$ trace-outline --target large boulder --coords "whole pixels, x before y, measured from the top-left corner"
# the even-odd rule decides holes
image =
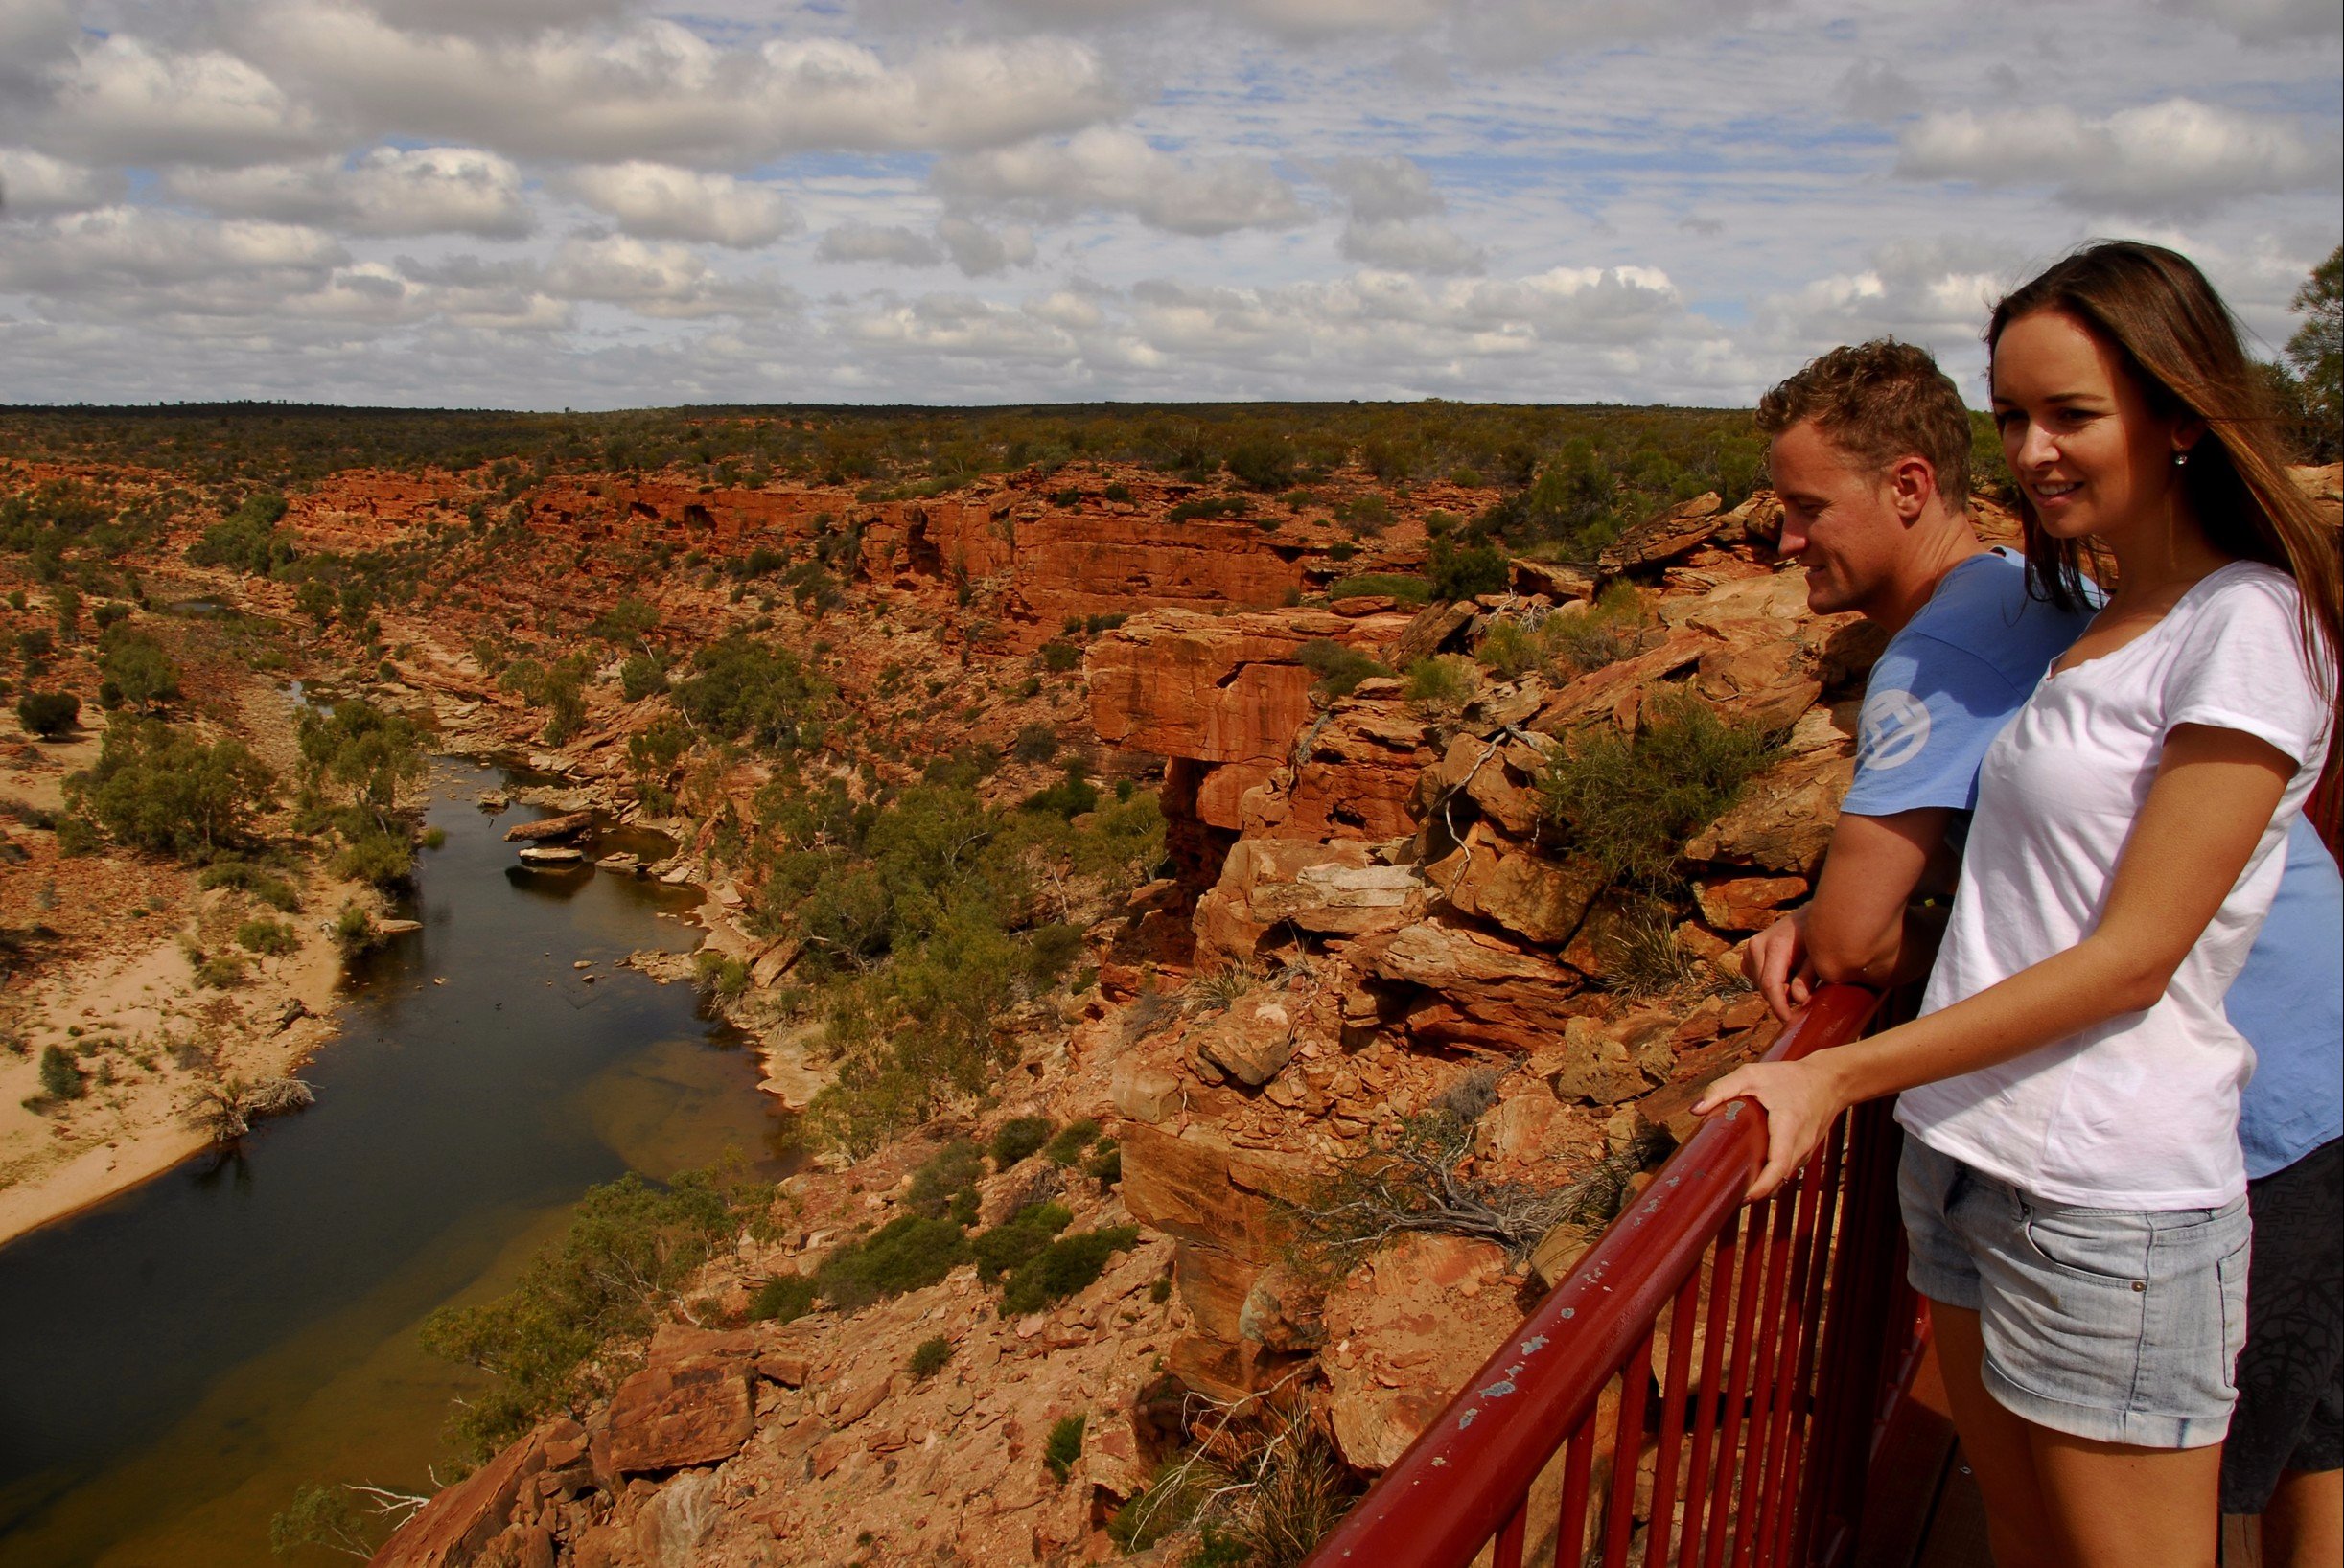
[[[1218,1017],[1195,1028],[1190,1037],[1200,1066],[1257,1089],[1270,1082],[1295,1055],[1294,1022],[1283,993],[1242,996]]]
[[[1526,951],[1486,933],[1428,918],[1387,937],[1372,938],[1361,944],[1370,973],[1384,980],[1408,982],[1437,995],[1407,1016],[1410,1032],[1430,1042],[1474,1044],[1497,1049],[1529,1052],[1561,1034],[1575,1010],[1568,1003],[1578,979],[1577,972],[1546,957]]]
[[[438,1492],[386,1541],[370,1559],[369,1568],[464,1568],[508,1525],[522,1487],[545,1467],[544,1434],[534,1433],[508,1447],[470,1477]]]
[[[1258,1274],[1280,1256],[1288,1235],[1275,1200],[1305,1202],[1311,1189],[1308,1168],[1299,1158],[1233,1147],[1195,1128],[1178,1137],[1152,1126],[1128,1123],[1120,1131],[1124,1205],[1137,1221],[1176,1238],[1174,1280],[1199,1331],[1231,1346],[1241,1340],[1242,1305]]]
[[[610,1467],[618,1474],[653,1472],[719,1462],[737,1452],[754,1429],[754,1412],[748,1363],[736,1358],[705,1356],[648,1367],[621,1383],[610,1409]]]
[[[1434,729],[1407,703],[1363,691],[1339,703],[1307,731],[1291,762],[1273,771],[1262,785],[1247,791],[1241,803],[1244,829],[1250,835],[1324,840],[1350,839],[1384,841],[1411,834],[1416,824],[1410,809],[1422,772],[1438,759]]]
[[[1556,859],[1504,842],[1476,822],[1459,850],[1427,869],[1429,882],[1450,906],[1464,913],[1499,924],[1533,942],[1552,948],[1567,942],[1609,880],[1603,865],[1588,857],[1575,854]]]
[[[1297,661],[1300,648],[1317,639],[1362,642],[1397,627],[1394,617],[1348,618],[1322,611],[1260,611],[1213,616],[1181,610],[1142,614],[1092,643],[1084,661],[1094,726],[1101,739],[1121,748],[1209,763],[1268,763],[1283,759],[1289,742],[1312,713],[1309,690],[1317,678]]]
[[[1673,559],[1706,541],[1717,530],[1721,497],[1713,491],[1673,506],[1631,527],[1599,554],[1598,565],[1605,573],[1613,574]]]
[[[1406,1235],[1354,1271],[1330,1293],[1322,1312],[1322,1366],[1329,1380],[1335,1440],[1347,1462],[1363,1470],[1382,1470],[1391,1465],[1520,1322],[1516,1284],[1505,1252],[1495,1244],[1449,1235]]]
[[[1605,721],[1633,730],[1643,697],[1658,683],[1690,666],[1720,644],[1717,638],[1704,632],[1686,629],[1674,632],[1658,646],[1579,677],[1550,697],[1527,727],[1540,733],[1558,734],[1582,725]]]
[[[1415,867],[1377,865],[1365,844],[1357,841],[1323,842],[1279,838],[1245,838],[1230,848],[1218,884],[1198,900],[1195,922],[1199,957],[1240,960],[1253,957],[1264,937],[1286,924],[1313,934],[1356,934],[1403,925],[1421,905],[1423,879]]]
[[[1853,780],[1855,759],[1827,749],[1791,756],[1748,784],[1734,806],[1686,842],[1684,856],[1689,860],[1750,866],[1786,876],[1815,877],[1836,823],[1840,801]]]

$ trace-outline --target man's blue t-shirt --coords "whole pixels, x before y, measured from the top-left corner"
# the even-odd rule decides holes
[[[2090,612],[2064,612],[2028,596],[2024,562],[1998,551],[1966,560],[1946,576],[1928,604],[1888,644],[1870,674],[1859,726],[1857,773],[1841,809],[1876,818],[1922,808],[1974,810],[1979,768],[1990,744],[2055,659],[2089,625]],[[2344,879],[2309,823],[2299,819],[2291,825],[2285,874],[2274,906],[2225,1003],[2231,1022],[2257,1050],[2257,1068],[2241,1098],[2240,1136],[2250,1178],[2268,1175],[2344,1133]]]

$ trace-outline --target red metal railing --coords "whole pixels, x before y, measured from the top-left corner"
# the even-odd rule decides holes
[[[1493,1567],[1640,1563],[1680,1568],[1845,1562],[1852,1554],[1876,1438],[1916,1366],[1922,1338],[1916,1301],[1904,1281],[1895,1193],[1896,1130],[1883,1102],[1845,1116],[1799,1176],[1764,1204],[1743,1204],[1767,1146],[1763,1111],[1740,1101],[1712,1116],[1310,1557],[1308,1568],[1467,1568],[1494,1539]],[[1821,991],[1786,1029],[1766,1059],[1793,1059],[1858,1037],[1879,1005],[1871,992],[1837,985]]]

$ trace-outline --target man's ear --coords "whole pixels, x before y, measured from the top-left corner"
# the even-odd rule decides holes
[[[1887,476],[1891,501],[1901,523],[1908,527],[1915,524],[1938,494],[1933,466],[1919,454],[1906,454],[1895,459],[1888,466]]]

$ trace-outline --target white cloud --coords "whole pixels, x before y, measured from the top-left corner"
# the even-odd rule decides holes
[[[520,170],[507,159],[478,150],[456,148],[406,149],[377,148],[348,167],[332,159],[287,165],[264,164],[230,170],[182,169],[166,175],[165,185],[174,196],[220,213],[336,226],[360,235],[413,235],[458,232],[506,240],[525,236],[534,228]]]
[[[931,236],[901,225],[847,224],[825,231],[817,246],[817,259],[837,264],[876,264],[930,268],[948,262],[970,277],[995,274],[1033,264],[1038,250],[1031,231],[1015,225],[995,229],[964,219],[945,217]]]
[[[562,242],[545,272],[546,290],[556,297],[616,304],[648,317],[679,319],[794,310],[796,298],[786,287],[768,280],[737,280],[717,274],[699,254],[681,244],[654,244],[625,235],[580,235]]]
[[[2249,43],[2282,44],[2300,39],[2332,37],[2344,31],[2344,12],[2331,0],[2162,0],[2163,9],[2170,12],[2206,17]]]
[[[70,164],[29,150],[0,149],[0,216],[28,217],[100,207],[119,200],[128,190],[128,181],[119,172]]]
[[[817,257],[823,261],[847,264],[876,263],[912,266],[940,265],[945,257],[938,241],[900,225],[879,225],[853,223],[830,229],[822,236],[817,247]]]
[[[50,66],[70,57],[79,29],[65,0],[0,0],[0,91],[34,91]]]
[[[1850,65],[1838,81],[1837,95],[1848,112],[1862,119],[1890,123],[1919,111],[1925,104],[1924,95],[1918,85],[1886,59],[1869,56]]]
[[[1347,224],[1340,239],[1340,252],[1347,258],[1381,267],[1433,274],[1475,273],[1483,269],[1485,255],[1444,224],[1421,219],[1386,219]]]
[[[866,45],[834,38],[772,38],[754,46],[718,44],[675,22],[652,19],[594,32],[549,31],[514,39],[405,31],[363,10],[333,0],[275,0],[246,30],[245,46],[287,77],[351,109],[382,132],[450,134],[517,155],[593,160],[754,164],[789,151],[842,149],[893,150],[990,146],[1085,125],[1115,111],[1121,103],[1096,52],[1067,39],[1040,38],[940,45],[894,65]]]
[[[156,48],[133,36],[117,35],[88,43],[55,79],[52,107],[43,127],[52,144],[92,162],[232,164],[320,149],[326,142],[319,115],[245,58],[219,49],[181,52]]]
[[[1351,216],[1339,242],[1344,257],[1378,267],[1440,274],[1478,272],[1484,266],[1485,255],[1433,218],[1447,209],[1428,173],[1413,160],[1402,155],[1373,157],[1347,154],[1320,168],[1320,176],[1345,199]]]
[[[1031,232],[1017,225],[996,230],[969,220],[947,217],[940,222],[937,236],[961,272],[973,277],[1002,272],[1012,266],[1031,265],[1036,257],[1036,247]]]
[[[1061,143],[1035,143],[953,157],[938,163],[932,183],[951,203],[967,208],[993,207],[1044,219],[1065,219],[1087,210],[1126,211],[1155,228],[1207,237],[1245,228],[1288,226],[1307,216],[1291,187],[1263,159],[1224,157],[1184,162],[1157,149],[1133,130],[1096,127]]]
[[[2062,105],[1981,112],[1966,109],[1927,115],[1903,136],[1895,173],[1907,178],[1967,180],[1983,187],[2053,184],[2062,201],[2088,210],[2151,217],[2201,215],[2240,197],[2334,186],[2344,164],[2335,134],[2308,133],[2291,120],[2231,110],[2178,96],[2088,119]]]
[[[735,248],[758,247],[796,230],[800,221],[778,190],[718,173],[707,173],[635,159],[621,164],[586,167],[572,172],[566,183],[582,200],[615,219],[626,232],[638,237],[709,242]]]
[[[184,285],[234,272],[258,277],[290,272],[316,277],[350,260],[346,249],[329,235],[303,226],[249,220],[211,222],[125,205],[53,219],[44,223],[0,227],[0,291],[81,293],[95,287],[113,288]]]

